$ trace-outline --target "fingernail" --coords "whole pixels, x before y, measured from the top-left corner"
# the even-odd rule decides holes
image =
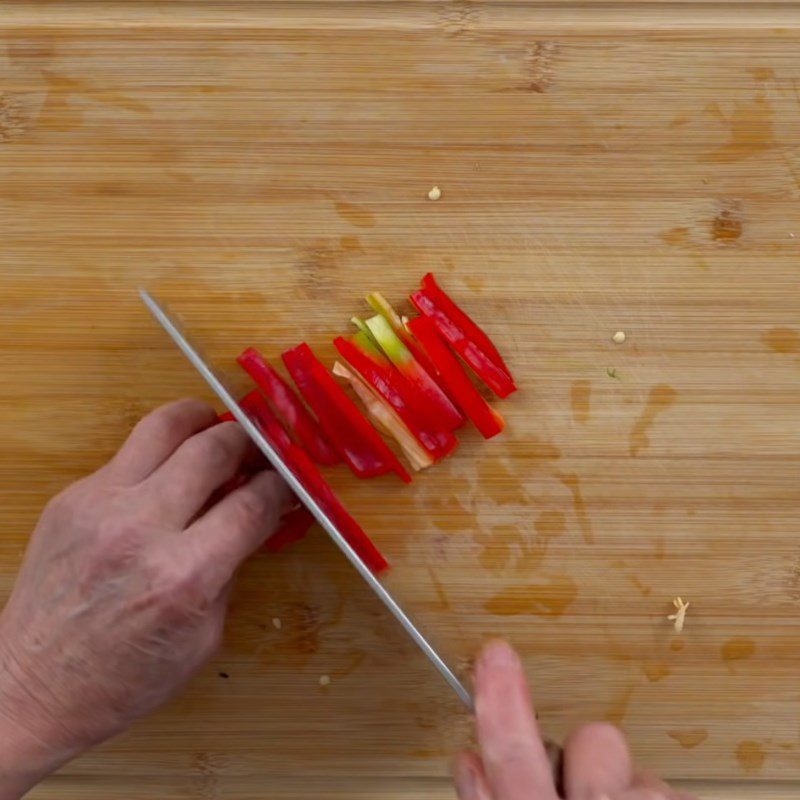
[[[475,797],[477,780],[475,773],[468,762],[460,761],[456,763],[454,779],[457,792],[459,798],[466,799]]]
[[[485,667],[495,669],[513,667],[519,665],[519,659],[516,653],[510,645],[505,640],[494,640],[485,646],[482,652],[479,660],[479,664]]]

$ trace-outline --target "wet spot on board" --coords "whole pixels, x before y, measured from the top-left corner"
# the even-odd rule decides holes
[[[782,354],[796,354],[800,353],[800,335],[796,330],[786,327],[776,327],[767,332],[763,336],[763,342],[774,352]]]
[[[330,670],[330,677],[336,679],[340,680],[352,674],[359,668],[366,658],[366,652],[354,650],[346,654],[342,665]]]
[[[524,486],[519,479],[502,460],[486,457],[479,463],[478,474],[481,490],[493,501],[499,505],[526,505],[529,498]]]
[[[465,283],[470,290],[474,292],[479,292],[483,289],[485,285],[485,281],[484,277],[480,276],[467,276],[463,279]]]
[[[641,593],[643,597],[648,597],[652,593],[652,589],[641,581],[638,576],[634,575],[628,575],[627,577],[635,588]]]
[[[721,648],[721,655],[723,660],[727,662],[731,662],[747,660],[754,655],[756,648],[754,641],[746,637],[733,637],[725,642]]]
[[[554,538],[563,534],[566,527],[566,520],[565,516],[562,512],[555,510],[548,510],[540,513],[537,518],[535,524],[535,528],[538,534],[544,538]]]
[[[435,527],[445,532],[459,531],[475,527],[475,515],[468,511],[458,498],[454,496],[445,496],[431,502],[432,511],[431,519]]]
[[[633,694],[636,686],[631,685],[622,690],[617,697],[613,700],[611,705],[604,715],[604,720],[616,726],[621,726],[628,709]]]
[[[703,743],[708,737],[708,730],[701,728],[696,729],[676,730],[668,730],[666,734],[680,744],[680,746],[686,749],[692,749]]]
[[[691,116],[687,114],[676,115],[668,124],[668,128],[673,129],[688,124],[691,120]]]
[[[747,72],[751,74],[754,79],[759,82],[769,81],[775,77],[775,73],[774,69],[767,67],[753,67],[747,69]]]
[[[740,208],[737,203],[729,203],[723,205],[714,217],[711,224],[711,236],[714,241],[725,244],[729,244],[737,240],[741,237],[743,230],[743,223],[741,217]]]
[[[736,102],[729,117],[725,116],[717,104],[711,104],[717,108],[710,107],[706,108],[729,127],[729,138],[727,142],[700,160],[713,163],[727,163],[739,161],[769,151],[774,147],[773,118],[774,114],[771,104],[764,94],[760,93],[751,101]]]
[[[16,37],[11,35],[7,42],[7,50],[9,58],[12,63],[28,66],[40,66],[54,57],[55,51],[54,40],[49,38]]]
[[[429,568],[429,573],[440,607],[441,611],[450,611],[452,608],[449,599],[439,578],[435,571],[431,568]]]
[[[648,434],[658,415],[674,404],[678,396],[676,391],[668,385],[662,384],[651,388],[645,408],[631,430],[629,441],[629,454],[635,457],[650,444]]]
[[[751,774],[755,774],[761,771],[765,762],[766,756],[763,746],[759,741],[747,740],[739,743],[735,752],[736,759],[739,764],[745,773]]]
[[[673,246],[680,246],[688,244],[690,241],[690,229],[687,227],[680,226],[678,227],[674,227],[664,231],[660,234],[660,238],[666,243]]]
[[[544,576],[539,582],[508,587],[488,600],[485,605],[485,610],[491,614],[500,616],[527,615],[550,617],[558,617],[564,614],[578,596],[578,587],[574,580],[567,575]]]
[[[670,665],[660,662],[645,662],[643,665],[643,671],[649,682],[658,682],[669,676],[672,671]]]
[[[364,249],[359,238],[355,236],[342,236],[339,240],[339,244],[341,249],[347,252],[363,252]]]
[[[590,415],[591,383],[587,380],[577,380],[572,383],[570,395],[572,415],[574,420],[580,423],[584,423],[588,422]]]
[[[517,526],[509,524],[500,524],[491,527],[490,531],[481,531],[475,535],[475,542],[482,547],[478,558],[481,566],[487,569],[502,569],[510,563],[514,548],[521,548],[524,544],[524,537]]]
[[[588,544],[594,543],[594,535],[591,521],[586,510],[585,502],[583,497],[579,476],[574,473],[566,473],[556,472],[555,477],[571,492],[576,515],[584,540]]]
[[[356,204],[340,200],[334,200],[335,209],[338,215],[344,220],[357,227],[370,228],[376,226],[376,220],[375,216],[372,212],[365,208]]]
[[[304,297],[308,299],[327,299],[334,290],[337,284],[338,265],[336,253],[326,246],[320,245],[304,249],[296,265],[296,272],[299,288]]]
[[[670,644],[670,649],[674,652],[680,652],[684,650],[685,646],[685,641],[681,638],[675,638]]]

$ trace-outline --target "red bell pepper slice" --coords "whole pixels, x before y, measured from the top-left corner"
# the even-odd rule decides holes
[[[226,411],[218,415],[217,419],[218,423],[230,421],[236,421],[234,415],[230,411]]]
[[[278,552],[287,546],[304,538],[316,520],[306,507],[302,505],[284,515],[277,531],[266,541],[264,548],[270,552]]]
[[[262,356],[257,349],[251,347],[242,352],[236,360],[265,394],[296,439],[317,463],[330,466],[340,462],[340,458],[317,422],[311,415],[289,385],[280,375]]]
[[[396,472],[405,483],[411,483],[411,477],[395,455],[322,363],[318,360],[309,346],[304,343],[281,354],[283,361],[304,399],[316,414],[323,429],[348,465],[358,477],[365,478]]]
[[[364,379],[376,392],[388,402],[411,432],[429,453],[435,461],[439,461],[453,451],[458,443],[456,437],[449,431],[438,428],[427,413],[426,405],[417,399],[413,388],[387,358],[377,350],[364,333],[358,333],[351,338],[337,337],[334,341],[334,345],[343,357]]]
[[[422,289],[426,291],[442,311],[463,331],[466,336],[486,353],[494,363],[510,376],[511,372],[494,344],[486,333],[476,324],[473,319],[455,303],[438,284],[433,273],[428,272],[421,281]]]
[[[420,316],[407,322],[411,332],[435,365],[441,379],[460,407],[484,437],[488,439],[502,432],[505,427],[505,422],[501,415],[490,406],[477,390],[456,357],[452,353],[440,336],[433,321],[429,317]]]
[[[414,357],[403,341],[395,332],[386,318],[382,315],[377,315],[366,320],[366,325],[370,333],[370,341],[374,340],[389,360],[414,389],[421,402],[424,402],[430,418],[435,421],[437,427],[451,431],[461,426],[465,421],[463,416],[439,385]]]
[[[439,305],[432,295],[425,290],[418,290],[411,295],[412,302],[422,314],[430,318],[435,324],[440,334],[469,365],[474,371],[499,397],[503,398],[515,391],[516,387],[509,373],[501,367],[474,341],[469,337],[462,327],[453,320]]]
[[[257,391],[252,391],[240,403],[248,412],[269,442],[279,454],[285,463],[331,520],[362,561],[375,573],[388,569],[388,563],[378,549],[352,516],[346,510],[322,475],[318,467],[303,449],[292,441],[264,399]]]

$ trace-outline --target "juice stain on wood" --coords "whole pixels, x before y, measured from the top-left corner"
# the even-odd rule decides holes
[[[629,454],[634,457],[650,445],[648,433],[655,421],[657,416],[675,403],[678,394],[674,388],[664,384],[660,384],[651,389],[645,408],[631,430],[629,441]]]
[[[669,676],[672,672],[671,667],[667,664],[660,662],[645,662],[642,666],[645,675],[650,682],[658,682]]]
[[[554,538],[563,534],[566,527],[565,515],[561,511],[551,510],[541,512],[538,516],[535,523],[535,528],[538,534],[545,538]]]
[[[554,475],[562,484],[570,490],[578,522],[581,529],[584,540],[588,544],[594,543],[594,535],[590,519],[587,513],[584,499],[582,493],[579,477],[574,473],[564,473],[558,472]]]
[[[497,505],[526,505],[529,499],[528,495],[523,484],[515,474],[510,471],[502,461],[492,458],[487,458],[479,464],[478,474],[481,490],[487,494]]]
[[[370,228],[376,226],[376,220],[375,216],[372,212],[365,208],[356,204],[340,200],[334,200],[335,209],[338,215],[344,220],[357,227]]]
[[[674,652],[680,652],[684,650],[685,646],[685,641],[681,638],[675,638],[670,644],[670,649]]]
[[[700,160],[712,163],[730,163],[745,159],[771,150],[775,144],[773,132],[773,110],[771,104],[763,93],[759,93],[752,101],[736,102],[731,117],[725,117],[717,104],[715,115],[721,118],[729,128],[729,140],[722,146]]]
[[[746,660],[750,658],[754,655],[756,648],[755,643],[750,639],[746,637],[734,637],[725,642],[722,646],[721,651],[722,659],[727,662],[732,662]]]
[[[641,581],[638,576],[634,575],[629,575],[627,576],[631,583],[635,588],[639,590],[643,597],[648,597],[652,593],[652,589]]]
[[[679,226],[681,227],[674,227],[665,231],[660,234],[660,238],[669,245],[678,247],[686,245],[690,243],[690,231],[688,227]]]
[[[429,568],[429,574],[442,611],[451,611],[452,609],[449,599],[439,578],[433,568]]]
[[[560,617],[578,596],[578,587],[574,580],[566,575],[554,575],[544,578],[542,582],[508,587],[488,600],[485,605],[485,610],[494,615],[502,616],[525,615],[532,615],[550,617]]]
[[[618,727],[621,726],[628,709],[635,687],[633,684],[624,689],[612,702],[612,704],[605,714],[604,720]]]
[[[738,209],[732,206],[728,206],[721,209],[713,219],[711,226],[711,235],[713,240],[724,244],[728,244],[737,240],[741,237],[743,230],[743,224],[738,212]]]
[[[692,749],[703,743],[708,737],[708,731],[699,727],[698,729],[676,730],[668,730],[666,734],[680,744],[680,746],[686,749]]]
[[[800,335],[796,330],[786,327],[776,327],[765,333],[762,338],[767,347],[774,352],[782,354],[800,354]]]
[[[589,422],[590,414],[591,383],[587,380],[579,380],[572,383],[570,396],[572,413],[573,418],[576,422],[583,423]]]
[[[760,772],[766,759],[766,754],[761,743],[757,741],[750,740],[746,740],[739,743],[736,749],[735,754],[737,760],[743,771],[749,774],[754,774]]]

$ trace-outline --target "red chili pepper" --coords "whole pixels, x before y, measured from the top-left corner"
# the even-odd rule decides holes
[[[448,431],[437,427],[426,412],[425,404],[415,398],[414,390],[387,358],[373,346],[366,334],[358,333],[350,339],[339,337],[334,340],[334,345],[340,353],[376,392],[388,402],[411,432],[437,462],[453,451],[458,443],[456,437]]]
[[[306,506],[301,506],[284,515],[277,531],[266,541],[264,548],[270,552],[277,552],[289,545],[304,538],[316,520]]]
[[[483,350],[481,346],[470,338],[461,326],[454,321],[439,305],[435,299],[425,290],[420,290],[411,294],[411,300],[418,310],[434,322],[440,334],[469,365],[475,372],[499,397],[503,398],[515,391],[516,387],[509,373],[500,366]]]
[[[283,360],[304,399],[316,414],[323,429],[348,465],[358,477],[365,478],[396,472],[404,482],[411,483],[411,477],[395,455],[325,367],[318,360],[309,346],[304,343],[281,354]]]
[[[421,316],[408,321],[408,327],[435,366],[440,378],[457,403],[484,437],[488,439],[503,431],[505,425],[502,416],[493,409],[479,393],[457,359],[449,349],[438,333],[434,322],[428,317]]]
[[[428,272],[422,279],[422,287],[429,295],[443,312],[463,331],[467,338],[480,347],[490,358],[494,363],[511,377],[511,372],[497,349],[487,334],[476,324],[473,319],[455,303],[438,284],[433,273]]]
[[[317,462],[323,465],[333,465],[340,462],[340,458],[317,422],[307,410],[290,386],[256,349],[251,347],[240,354],[237,361],[265,394],[296,439]]]
[[[246,409],[270,443],[280,455],[285,463],[334,523],[347,541],[364,563],[374,572],[380,572],[388,567],[388,563],[374,544],[352,516],[346,510],[320,472],[317,466],[303,449],[292,441],[264,399],[256,390],[244,397],[240,404]]]

